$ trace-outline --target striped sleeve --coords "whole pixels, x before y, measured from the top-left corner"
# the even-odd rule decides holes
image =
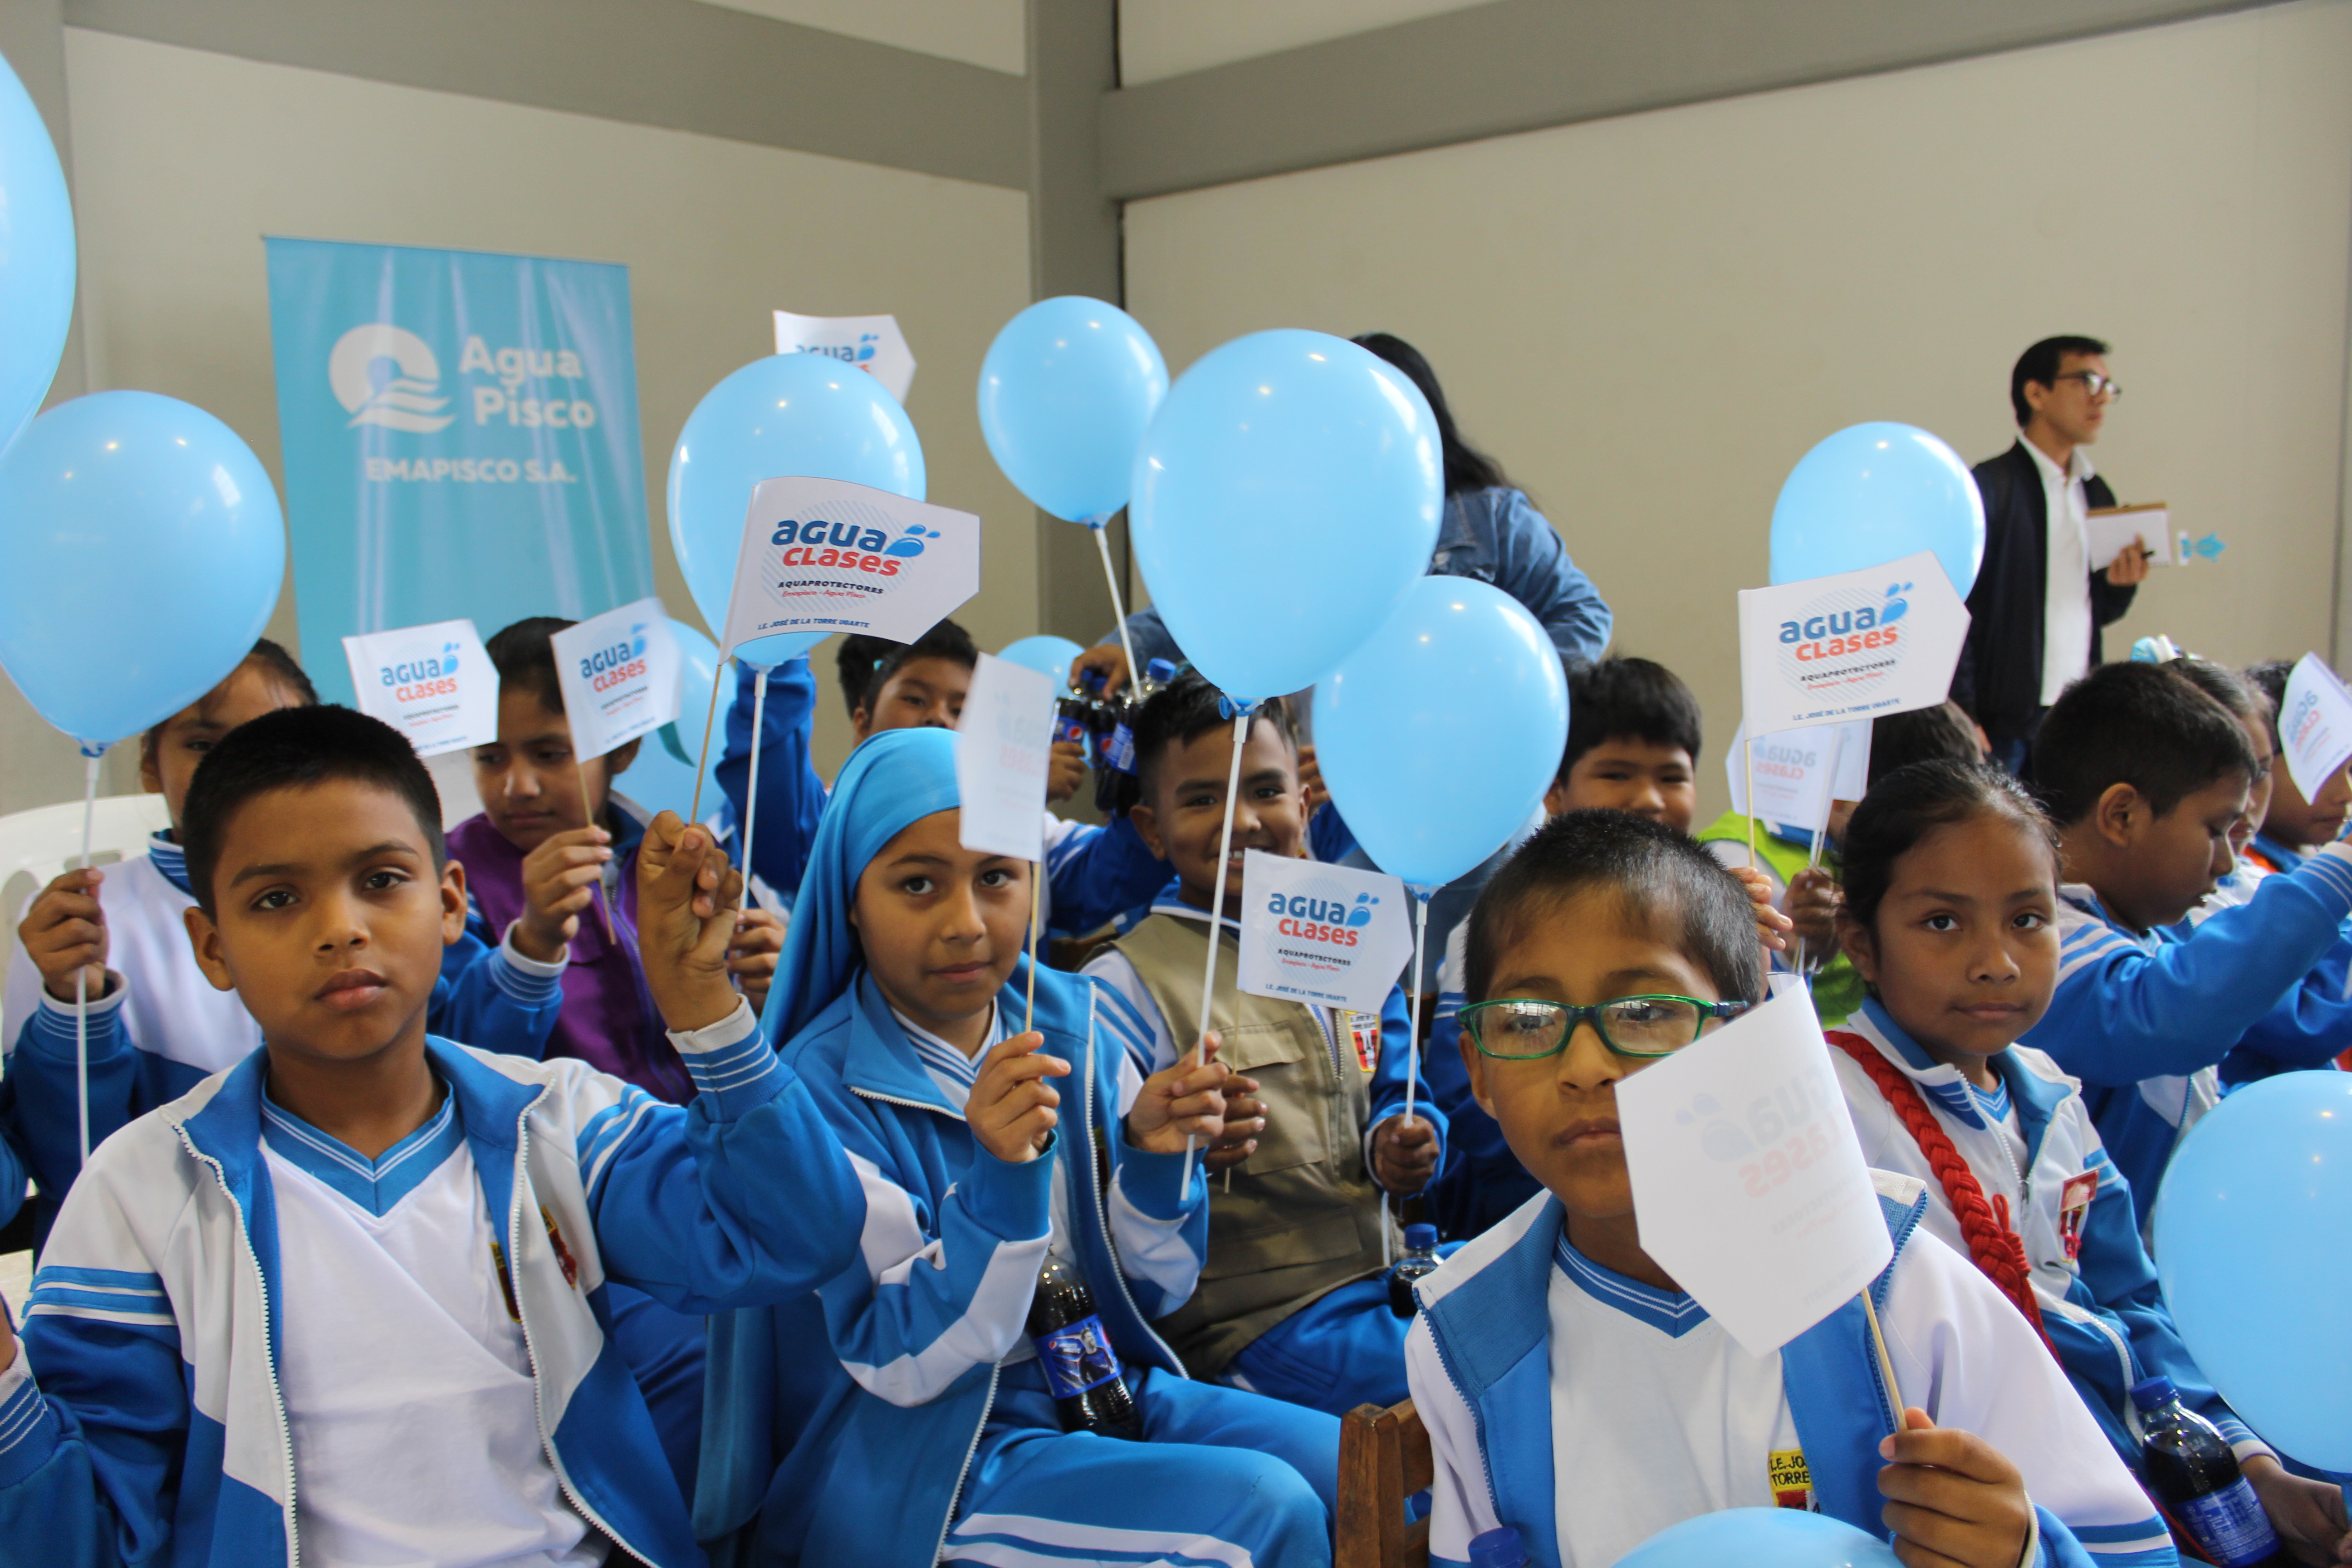
[[[1115,948],[1106,947],[1096,952],[1080,973],[1097,983],[1097,1023],[1119,1042],[1144,1077],[1174,1064],[1179,1054],[1177,1043],[1161,1012],[1143,984],[1131,962]]]
[[[740,1116],[774,1098],[783,1075],[780,1060],[760,1028],[758,1016],[744,999],[728,1018],[698,1031],[669,1034],[699,1094],[716,1118],[724,1121]]]
[[[1146,1075],[1129,1053],[1101,1050],[1115,1038],[1105,1021],[1120,1001],[1107,986],[1095,986],[1097,1060],[1117,1060],[1118,1079],[1104,1138],[1118,1151],[1105,1210],[1116,1253],[1144,1317],[1152,1320],[1174,1311],[1192,1297],[1205,1259],[1207,1238],[1206,1167],[1195,1159],[1191,1187],[1181,1186],[1186,1162],[1181,1154],[1152,1153],[1128,1147],[1121,1131],[1124,1118],[1140,1093]]]

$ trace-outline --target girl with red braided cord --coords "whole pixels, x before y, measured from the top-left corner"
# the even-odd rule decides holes
[[[2122,1459],[2137,1471],[2141,1436],[2127,1390],[2143,1377],[2163,1374],[2229,1439],[2283,1538],[2316,1563],[2350,1546],[2336,1490],[2290,1474],[2220,1399],[2180,1342],[2141,1239],[2131,1188],[2105,1151],[2077,1084],[2041,1051],[2015,1044],[2047,1011],[2058,972],[2056,859],[2045,820],[2011,779],[1990,769],[1942,761],[1898,770],[1875,785],[1848,826],[1840,938],[1870,988],[1866,1001],[1831,1038],[1832,1057],[1867,1163],[1923,1179],[1929,1188],[1923,1227],[1969,1257],[2034,1325]]]

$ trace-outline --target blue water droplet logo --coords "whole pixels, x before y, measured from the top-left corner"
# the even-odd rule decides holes
[[[929,530],[919,523],[908,525],[906,535],[882,552],[890,557],[910,558],[921,555],[926,548],[926,541],[939,539],[942,535],[937,531]]]
[[[1884,625],[1901,619],[1907,612],[1909,606],[1906,600],[1896,595],[1911,590],[1915,584],[1907,582],[1889,584],[1885,592],[1887,601],[1882,607],[1879,617],[1880,624]]]

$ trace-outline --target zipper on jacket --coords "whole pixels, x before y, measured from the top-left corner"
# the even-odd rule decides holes
[[[2104,1337],[2117,1357],[2126,1391],[2137,1379],[2130,1349],[2126,1339],[2100,1314],[2064,1299],[2051,1304],[2062,1316],[2077,1324],[2093,1330]],[[2121,1409],[2126,1429],[2137,1444],[2145,1444],[2145,1434],[2127,1394]]]
[[[182,1123],[174,1123],[174,1130],[191,1156],[207,1167],[231,1205],[247,1258],[252,1264],[263,1308],[262,1347],[264,1364],[273,1399],[286,1465],[287,1499],[285,1508],[289,1568],[299,1568],[299,1554],[296,1504],[297,1474],[292,1449],[289,1423],[278,1374],[269,1330],[269,1294],[266,1276],[252,1243],[243,1208],[229,1187],[223,1170],[216,1159],[197,1151]]]
[[[940,1105],[886,1095],[844,1083],[851,1093],[864,1099],[882,1103],[948,1116],[960,1121],[969,1121],[964,1114],[945,1109]]]
[[[984,1434],[987,1419],[992,1412],[1003,1363],[991,1363],[988,1385],[982,1407],[960,1467],[950,1500],[930,1561],[935,1564],[940,1561],[958,1510],[971,1463]]]
[[[537,1097],[519,1114],[510,1195],[509,1255],[516,1279],[515,1302],[531,1365],[535,1416],[545,1451],[567,1498],[586,1520],[623,1550],[646,1563],[654,1564],[658,1560],[636,1550],[585,1501],[570,1478],[547,1426],[542,1369],[537,1352],[529,1319],[527,1296],[520,1282],[522,1258],[520,1220],[523,1198],[528,1187],[528,1114]]]

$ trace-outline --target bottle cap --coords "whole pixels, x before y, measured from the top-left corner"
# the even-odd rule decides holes
[[[1469,1544],[1469,1562],[1472,1568],[1524,1568],[1529,1560],[1518,1532],[1513,1527],[1502,1526],[1474,1537]]]
[[[1145,676],[1147,679],[1157,685],[1164,685],[1173,679],[1176,668],[1173,662],[1167,659],[1155,658],[1147,661]]]
[[[2169,1377],[2158,1374],[2133,1384],[2129,1392],[2134,1406],[2144,1415],[2179,1398],[2177,1389]]]
[[[1433,1224],[1416,1223],[1406,1226],[1404,1232],[1404,1245],[1412,1249],[1433,1249],[1438,1244],[1437,1228]]]

